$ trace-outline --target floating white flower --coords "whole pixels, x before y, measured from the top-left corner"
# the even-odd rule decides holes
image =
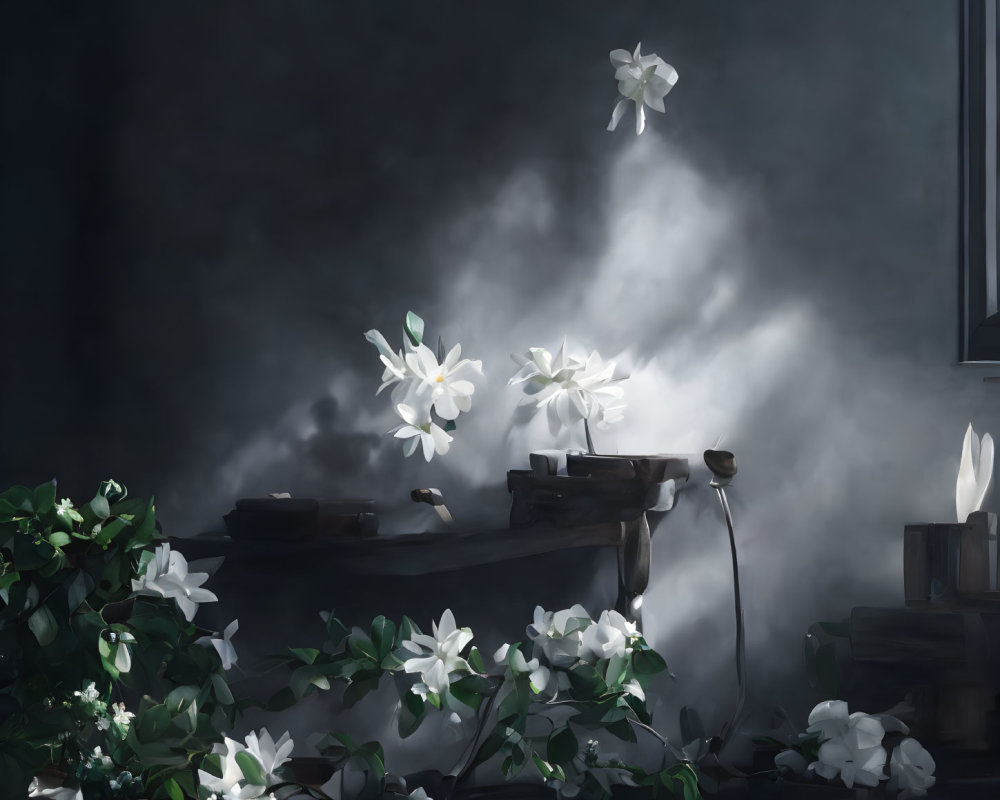
[[[637,634],[636,625],[627,621],[620,613],[614,610],[604,610],[598,621],[592,623],[582,631],[580,657],[590,662],[617,657],[622,658],[631,651],[632,640]]]
[[[207,572],[188,573],[188,563],[182,553],[171,551],[168,542],[158,546],[137,580],[132,580],[133,594],[169,598],[173,598],[188,622],[192,621],[200,602],[215,602],[219,599],[213,592],[200,587],[210,578]]]
[[[912,738],[905,738],[897,745],[890,760],[890,780],[887,787],[889,791],[901,790],[897,800],[927,796],[927,790],[935,784],[936,779],[933,775],[936,765],[929,752],[921,746],[919,742]]]
[[[406,364],[416,380],[411,394],[421,402],[420,410],[429,412],[431,406],[442,419],[453,420],[461,413],[470,411],[471,397],[475,388],[469,377],[475,374],[482,375],[482,362],[461,358],[461,345],[457,344],[448,352],[443,362],[439,363],[433,352],[425,344],[420,344],[405,356]]]
[[[981,440],[976,436],[970,422],[964,438],[960,465],[956,485],[956,505],[957,521],[961,523],[966,521],[970,513],[981,509],[992,478],[994,455],[994,444],[990,433],[984,434]]]
[[[466,628],[457,629],[454,616],[450,609],[446,609],[441,616],[440,624],[432,623],[433,635],[414,633],[411,639],[402,642],[402,647],[416,655],[404,661],[404,671],[408,673],[418,672],[426,689],[439,695],[443,694],[449,687],[451,673],[461,670],[469,672],[469,665],[460,654],[473,637],[472,631]]]
[[[83,522],[83,518],[81,514],[74,509],[72,501],[66,498],[56,503],[55,510],[58,515],[70,520],[78,522]]]
[[[550,665],[560,667],[569,667],[576,663],[580,656],[582,637],[581,631],[593,622],[582,605],[576,604],[570,608],[554,612],[546,611],[540,606],[536,606],[532,623],[526,628],[526,635],[532,640],[536,654],[540,653]]]
[[[431,420],[421,418],[416,409],[406,404],[402,403],[396,406],[396,412],[405,423],[391,430],[396,438],[409,439],[404,445],[404,455],[408,457],[414,453],[418,446],[422,446],[422,452],[427,463],[432,459],[435,453],[442,455],[447,453],[454,438]]]
[[[554,435],[560,428],[587,420],[595,420],[600,426],[619,421],[622,417],[624,391],[619,384],[621,379],[614,379],[615,362],[603,362],[597,351],[593,351],[585,360],[575,356],[566,356],[564,344],[554,358],[547,349],[532,347],[524,356],[512,355],[512,359],[521,367],[507,385],[525,383],[524,391],[528,395],[521,404],[534,404],[537,410],[546,409],[550,429]]]
[[[829,780],[840,777],[849,789],[855,785],[873,787],[886,777],[884,771],[887,754],[881,744],[885,731],[881,721],[860,711],[847,715],[847,704],[842,701],[826,701],[817,705],[810,714],[808,732],[819,734],[821,742],[817,761],[811,763],[807,769]]]
[[[237,655],[231,641],[232,636],[238,631],[238,619],[234,619],[225,629],[221,637],[215,636],[208,636],[197,639],[194,643],[204,646],[210,646],[214,647],[221,659],[223,669],[228,670],[237,663]]]
[[[265,777],[266,784],[271,785],[281,780],[276,774],[276,770],[283,764],[289,761],[294,744],[287,731],[275,742],[266,728],[261,728],[259,734],[252,731],[245,737],[246,749],[260,764]]]
[[[678,80],[678,72],[655,54],[641,55],[641,42],[631,54],[627,50],[617,49],[610,52],[610,59],[614,68],[619,92],[623,97],[616,104],[608,128],[609,132],[615,130],[625,111],[629,102],[634,102],[636,111],[636,135],[642,134],[645,126],[645,116],[644,107],[647,106],[661,113],[665,111],[663,100]]]

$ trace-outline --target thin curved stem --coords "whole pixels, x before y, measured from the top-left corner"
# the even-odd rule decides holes
[[[631,724],[648,732],[660,741],[665,749],[669,749],[674,757],[680,762],[687,762],[691,760],[665,737],[650,726],[630,716],[625,716]]]
[[[734,731],[741,717],[746,698],[746,666],[744,617],[741,599],[738,560],[731,512],[723,486],[712,483],[717,493],[726,519],[730,542],[733,571],[734,599],[736,623],[736,645],[737,703],[727,733],[723,736],[723,740]]]
[[[456,778],[456,784],[462,780],[471,768],[472,763],[478,750],[478,745],[486,724],[490,716],[494,704],[500,688],[503,684],[502,679],[495,687],[493,692],[488,698],[483,712],[478,723],[475,734],[472,741],[466,751],[467,755],[464,755],[464,762],[459,770],[454,773]]]
[[[587,446],[589,454],[596,454],[596,451],[593,442],[589,426],[589,422],[587,418],[583,419],[584,424]]]

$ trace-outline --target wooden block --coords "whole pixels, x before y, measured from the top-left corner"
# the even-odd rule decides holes
[[[961,527],[958,560],[957,591],[961,594],[990,591],[990,576],[989,525],[981,511],[971,515],[967,523]]]
[[[966,663],[966,628],[962,613],[858,607],[851,611],[850,636],[852,655],[855,661],[933,667],[960,667]]]
[[[928,525],[907,525],[904,529],[904,597],[907,605],[914,605],[928,602],[930,598],[930,569],[928,557]]]

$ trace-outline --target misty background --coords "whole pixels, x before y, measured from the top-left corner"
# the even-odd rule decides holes
[[[414,532],[435,524],[432,511],[407,500],[414,486],[438,486],[462,526],[503,527],[509,510],[505,472],[526,466],[530,449],[584,446],[581,430],[552,439],[542,419],[515,427],[512,354],[537,346],[599,351],[628,369],[625,421],[594,434],[600,452],[698,454],[721,436],[740,464],[731,495],[742,565],[751,677],[759,704],[781,701],[801,714],[813,703],[801,669],[801,635],[814,620],[844,618],[853,605],[901,605],[903,523],[954,520],[954,482],[966,425],[1000,434],[1000,388],[981,381],[1000,369],[958,365],[958,4],[924,0],[849,3],[779,0],[660,1],[609,4],[409,2],[7,4],[0,13],[0,283],[4,386],[0,399],[0,484],[60,481],[60,495],[86,501],[100,480],[114,475],[137,496],[153,496],[166,533],[186,537],[217,528],[236,498],[273,492],[376,498],[384,532]],[[733,698],[731,576],[726,535],[713,493],[704,484],[687,487],[654,536],[653,576],[644,607],[646,635],[678,676],[669,704],[692,703],[711,720],[723,720]],[[425,318],[428,334],[483,362],[484,373],[449,454],[426,464],[383,433],[397,423],[386,395],[375,397],[382,368],[362,332],[376,327],[397,347],[408,308]],[[679,81],[637,139],[631,109],[613,134],[605,130],[618,94],[607,52],[639,43],[678,69]]]

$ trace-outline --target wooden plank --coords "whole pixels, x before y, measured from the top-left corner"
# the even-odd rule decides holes
[[[860,662],[868,662],[940,667],[959,667],[966,663],[966,628],[962,613],[911,609],[891,609],[856,607],[851,612],[850,637],[853,660]]]
[[[906,525],[904,529],[904,597],[907,605],[926,603],[930,598],[930,568],[928,556],[928,525]]]
[[[199,537],[184,539],[171,539],[171,544],[191,559],[223,555],[231,563],[309,563],[314,570],[326,570],[373,576],[418,575],[458,570],[469,567],[579,547],[618,547],[622,541],[622,525],[615,522],[566,528],[542,527],[478,531],[384,535],[368,538],[290,543],[275,541],[237,541],[224,537]]]

